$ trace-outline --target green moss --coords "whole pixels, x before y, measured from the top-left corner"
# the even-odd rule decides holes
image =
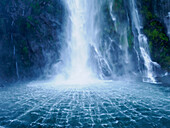
[[[149,29],[146,29],[144,30],[147,35],[153,40],[160,41],[158,40],[163,41],[164,41],[168,42],[168,38],[167,35],[158,29],[154,28],[156,29],[152,29],[154,30],[147,28]]]
[[[169,66],[170,64],[170,56],[166,56],[168,57],[165,57],[165,61]]]
[[[141,10],[140,10],[143,15],[145,16],[146,20],[150,20],[156,17],[155,14],[152,13],[149,6],[151,4],[145,4]],[[146,3],[148,3],[147,1]],[[154,24],[153,23],[153,25],[154,25]]]
[[[156,21],[153,21],[149,24],[153,27],[157,24]]]
[[[149,41],[149,48],[152,55],[152,51],[153,45],[152,41]]]
[[[31,28],[31,24],[27,22],[26,26],[27,24],[27,29],[30,29]]]
[[[159,36],[161,40],[168,42],[168,38],[164,33],[160,33]]]
[[[28,20],[30,21],[34,21],[33,20],[32,16],[28,16]]]
[[[146,15],[148,19],[152,19],[153,17],[152,13],[149,11],[148,12],[147,10]]]
[[[150,35],[154,41],[155,38],[158,38],[159,34],[158,30],[156,29],[154,29],[150,34]]]
[[[154,20],[152,21],[144,27],[144,31],[147,36],[149,40],[149,46],[151,54],[153,60],[159,63],[162,67],[163,68],[167,70],[170,70],[169,67],[170,69],[170,44],[169,39],[165,32],[163,25],[164,24],[162,24],[158,21],[156,20]]]
[[[28,50],[28,49],[29,48],[25,47],[24,46],[23,51],[26,55],[27,54],[29,53]]]
[[[40,7],[40,3],[35,1],[31,3],[32,11],[33,9],[33,14],[37,14],[36,15],[40,14],[41,10]]]

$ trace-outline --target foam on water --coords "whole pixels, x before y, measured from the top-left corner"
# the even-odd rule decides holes
[[[169,108],[170,98],[169,91],[170,93],[170,88],[168,87],[153,85],[142,83],[115,81],[115,82],[96,84],[85,86],[82,88],[69,88],[65,87],[59,88],[51,87],[53,86],[47,88],[43,85],[35,87],[31,86],[13,86],[9,88],[0,88],[0,126],[10,128],[39,127],[84,127],[91,128],[98,127],[96,128],[105,127],[116,127],[114,128],[125,127],[129,128],[136,127],[141,128],[145,127],[149,128],[158,127],[168,127],[170,124],[170,113]]]

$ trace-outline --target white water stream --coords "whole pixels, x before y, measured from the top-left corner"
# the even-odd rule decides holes
[[[146,68],[144,76],[145,76],[147,77],[142,80],[145,82],[157,83],[156,82],[156,81],[154,77],[153,64],[158,64],[154,62],[152,62],[152,61],[149,54],[149,50],[147,38],[143,33],[142,35],[141,28],[142,28],[139,16],[138,11],[136,8],[135,2],[136,1],[132,0],[132,16],[135,27],[137,30],[138,36],[139,46],[141,54],[141,56],[142,56],[144,60],[144,64]]]
[[[89,64],[89,56],[90,58],[89,51],[90,45],[93,45],[94,38],[94,34],[96,33],[93,28],[94,28],[94,17],[92,13],[94,8],[94,1],[88,0],[66,0],[65,2],[69,12],[68,22],[66,27],[67,39],[68,48],[66,52],[63,52],[63,60],[66,66],[64,68],[64,74],[57,76],[57,80],[59,79],[63,81],[62,85],[63,84],[74,84],[79,84],[83,83],[84,84],[88,83],[92,83],[97,80],[98,81]]]

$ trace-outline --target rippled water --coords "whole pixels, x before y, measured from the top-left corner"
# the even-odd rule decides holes
[[[133,128],[133,127],[138,128],[166,128],[170,127],[170,87],[159,85],[154,85],[142,83],[116,82],[110,83],[105,83],[97,85],[92,85],[81,87],[71,87],[63,86],[57,87],[53,86],[49,87],[44,86],[33,86],[23,85],[10,87],[0,88],[0,127],[15,128],[36,127],[34,128],[65,127],[77,128],[80,127],[88,128],[91,127],[99,128],[106,127],[115,127],[122,128],[126,127]]]

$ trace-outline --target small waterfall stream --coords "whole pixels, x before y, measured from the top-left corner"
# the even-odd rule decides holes
[[[142,80],[145,82],[150,82],[155,83],[156,81],[154,77],[153,64],[156,62],[152,62],[152,61],[150,57],[148,44],[147,37],[141,32],[142,26],[140,21],[141,21],[139,16],[135,1],[136,0],[131,0],[132,6],[132,12],[131,10],[132,16],[132,21],[137,31],[139,46],[140,51],[136,51],[138,55],[140,54],[144,60],[144,64],[146,68],[144,71],[144,76],[147,77]]]
[[[18,63],[16,59],[16,51],[15,44],[13,50],[13,55],[16,61],[15,60],[16,73],[17,78],[19,79],[18,64]],[[13,43],[13,37],[11,37],[12,41]]]
[[[11,35],[11,42],[13,45],[13,55],[15,60],[15,64],[16,72],[17,79],[19,79],[19,73],[18,68],[18,64],[16,56],[16,49],[13,37],[13,32]],[[12,21],[11,25],[12,29],[14,25],[14,21]]]

